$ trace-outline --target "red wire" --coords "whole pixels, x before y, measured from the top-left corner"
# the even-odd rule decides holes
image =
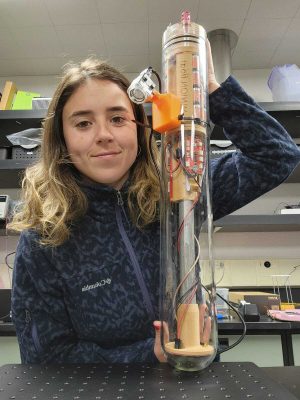
[[[170,173],[170,185],[169,189],[170,195],[170,199],[173,199],[173,178],[172,163],[172,155],[169,160],[170,170],[169,175]]]
[[[178,254],[180,251],[180,247],[179,249],[180,242],[180,238],[184,225],[185,224],[188,217],[194,208],[199,198],[199,192],[198,194],[192,205],[190,209],[184,218],[179,228],[178,233],[177,242],[177,246]]]
[[[169,169],[168,169],[167,165],[165,165],[166,167],[167,172],[169,173],[173,173],[177,170],[180,165],[180,161],[178,161],[177,164],[173,170]],[[167,150],[167,144],[165,147],[165,153]],[[172,161],[172,156],[171,159]]]

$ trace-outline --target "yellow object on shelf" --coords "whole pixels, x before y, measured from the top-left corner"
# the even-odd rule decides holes
[[[40,97],[40,94],[38,93],[21,91],[17,91],[17,93],[14,99],[12,109],[15,110],[27,110],[32,109],[32,99],[38,97]]]
[[[11,109],[14,98],[17,91],[17,88],[13,81],[6,81],[3,91],[2,96],[0,103],[0,110],[9,110]]]
[[[300,303],[293,303],[281,302],[280,306],[280,310],[299,309],[300,307]]]

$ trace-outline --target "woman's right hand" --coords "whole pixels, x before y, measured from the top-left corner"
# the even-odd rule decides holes
[[[208,90],[209,94],[210,94],[220,87],[220,85],[216,78],[215,74],[214,69],[212,54],[210,43],[208,39],[206,41],[207,56],[208,70]]]

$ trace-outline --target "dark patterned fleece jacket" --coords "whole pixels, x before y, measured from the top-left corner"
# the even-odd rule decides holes
[[[89,200],[89,211],[73,228],[71,238],[58,248],[42,247],[38,245],[38,234],[33,231],[24,231],[21,235],[15,260],[13,283],[12,310],[23,363],[83,363],[106,362],[113,363],[152,362],[157,361],[153,352],[154,342],[153,320],[158,319],[159,251],[159,223],[154,223],[141,232],[134,227],[129,219],[126,201],[126,187],[119,192],[101,184],[81,186]],[[243,206],[283,182],[293,170],[300,160],[300,152],[282,126],[269,116],[247,95],[233,78],[229,77],[210,97],[210,113],[212,121],[224,128],[228,137],[241,151],[212,160],[212,195],[214,220],[224,216]]]

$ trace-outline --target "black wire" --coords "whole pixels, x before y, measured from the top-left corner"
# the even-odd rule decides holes
[[[238,340],[231,345],[222,350],[218,350],[216,354],[220,354],[232,349],[233,348],[237,346],[244,338],[246,334],[247,329],[246,324],[240,312],[231,304],[218,293],[217,292],[217,296],[223,300],[238,316],[243,326],[243,331]],[[176,309],[174,310],[172,305],[170,305],[168,313],[168,315],[171,310],[173,316],[173,314],[178,309],[178,305],[179,305],[186,299],[188,295],[200,282],[199,278],[182,296],[178,299]],[[211,302],[211,295],[208,289],[202,283],[201,285],[205,290],[208,294]]]
[[[8,257],[16,253],[15,251],[13,252],[12,252],[6,255],[5,258],[5,263],[8,268],[12,270],[13,270],[13,266],[12,268],[8,263]]]
[[[179,307],[182,303],[183,305],[184,300],[186,300],[188,296],[198,285],[200,281],[198,278],[188,290],[178,299],[176,307],[176,309],[177,311]]]
[[[239,339],[231,345],[225,348],[226,349],[219,350],[218,349],[217,354],[220,354],[229,350],[233,348],[239,344],[244,338],[246,334],[247,327],[242,315],[241,314],[238,310],[218,293],[216,293],[218,297],[222,299],[238,316],[243,326],[243,331]],[[212,301],[212,297],[207,287],[202,284],[202,286],[207,293],[208,293],[210,302]]]
[[[161,79],[159,75],[156,71],[151,68],[152,70],[152,72],[156,77],[158,81],[159,89],[160,94],[162,89]]]
[[[211,128],[210,123],[201,119],[197,117],[185,117],[184,114],[182,114],[178,116],[178,119],[181,121],[193,121],[198,125],[202,125],[202,126]]]
[[[290,275],[294,272],[295,272],[295,271],[299,266],[300,268],[300,264],[297,265],[292,267],[292,270],[287,274]]]
[[[0,316],[0,321],[8,317],[10,317],[10,312],[9,314],[2,316]]]
[[[240,312],[230,303],[218,293],[217,292],[217,296],[223,300],[238,316],[243,326],[243,331],[239,339],[231,345],[225,348],[226,349],[219,350],[218,349],[217,354],[220,354],[229,350],[230,350],[239,344],[244,338],[246,334],[247,329],[246,324]]]
[[[175,309],[173,306],[173,301],[170,305],[167,312],[168,315],[176,316],[179,307],[193,290],[197,287],[200,282],[200,281],[198,278],[193,284],[175,303]]]

